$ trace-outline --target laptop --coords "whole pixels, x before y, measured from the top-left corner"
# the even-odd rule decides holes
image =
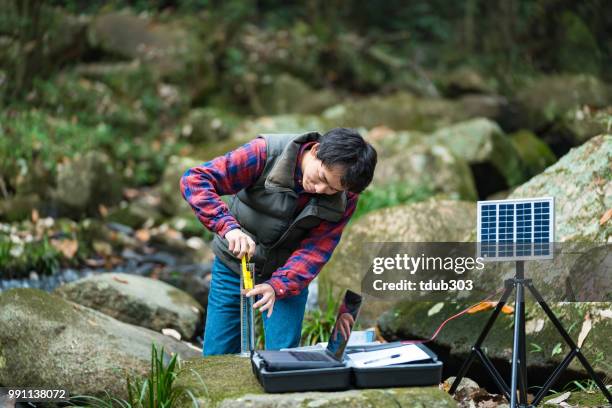
[[[322,350],[308,351],[289,350],[271,351],[262,350],[257,352],[262,359],[264,365],[268,371],[277,371],[320,368],[327,368],[344,366],[343,362],[346,346],[359,312],[362,301],[361,295],[347,289],[342,303],[339,309],[335,323],[326,349]]]

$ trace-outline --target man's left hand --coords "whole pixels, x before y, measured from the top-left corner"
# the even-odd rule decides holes
[[[272,313],[275,301],[275,292],[272,286],[266,283],[262,283],[257,285],[246,293],[246,296],[249,297],[259,295],[263,295],[257,302],[253,304],[253,308],[259,308],[259,312],[263,312],[268,309],[267,317],[269,318]]]

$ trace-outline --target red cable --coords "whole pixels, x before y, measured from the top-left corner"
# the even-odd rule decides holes
[[[443,327],[450,321],[456,318],[465,314],[471,309],[476,306],[482,303],[487,301],[504,290],[501,288],[494,293],[493,293],[483,300],[475,304],[448,318],[437,328],[432,337],[426,340],[402,340],[401,343],[404,344],[421,344],[429,342],[434,340],[437,336]]]

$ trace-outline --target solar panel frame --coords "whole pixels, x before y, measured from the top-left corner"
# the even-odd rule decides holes
[[[538,197],[517,199],[477,201],[477,255],[485,261],[509,261],[547,259],[553,259],[554,225],[554,197]]]

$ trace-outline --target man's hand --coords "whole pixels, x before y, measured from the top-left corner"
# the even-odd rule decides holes
[[[349,313],[343,313],[338,319],[336,326],[336,329],[334,333],[334,340],[337,340],[338,332],[342,335],[344,340],[348,339],[352,329],[353,323],[354,325],[354,320],[353,316]]]
[[[255,241],[246,234],[238,228],[236,228],[229,231],[225,234],[225,239],[227,239],[229,245],[229,249],[236,257],[240,259],[246,254],[248,254],[249,258],[253,256],[255,252]]]
[[[272,286],[266,283],[262,283],[257,285],[246,293],[247,297],[259,295],[263,297],[253,304],[253,308],[258,308],[259,306],[259,311],[262,312],[268,309],[267,317],[269,318],[272,313],[275,301],[275,292]]]

